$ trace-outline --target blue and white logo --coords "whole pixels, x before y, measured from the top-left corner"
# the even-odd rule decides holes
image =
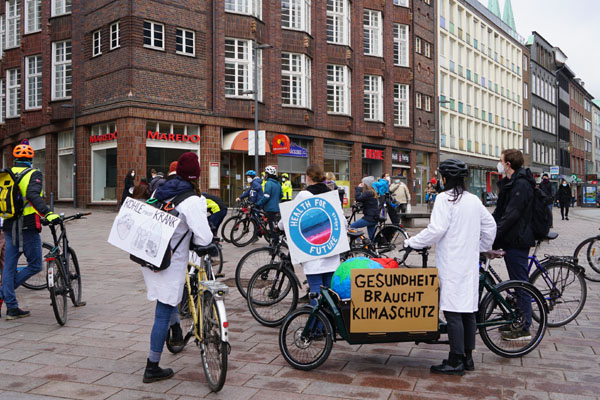
[[[296,246],[300,250],[308,255],[315,256],[324,256],[332,252],[339,243],[341,232],[340,220],[338,214],[334,208],[327,200],[317,197],[313,197],[302,201],[293,208],[289,220],[289,234],[292,241]]]

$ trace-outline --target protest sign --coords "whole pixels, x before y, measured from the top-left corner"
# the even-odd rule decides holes
[[[121,207],[111,229],[108,242],[114,246],[144,260],[153,265],[160,265],[172,236],[181,220],[175,216],[160,210],[144,202],[131,198],[127,198]]]
[[[299,195],[292,201],[281,203],[280,208],[281,215],[287,237],[287,241],[292,261],[295,264],[335,255],[349,250],[349,247],[344,216],[337,191],[331,191],[326,193],[310,197]]]
[[[351,271],[351,290],[352,296],[350,314],[350,333],[432,332],[438,330],[439,283],[437,268],[400,268],[398,269],[355,269]]]

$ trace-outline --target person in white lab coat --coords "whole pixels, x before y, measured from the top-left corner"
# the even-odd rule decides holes
[[[472,355],[475,345],[476,324],[475,313],[478,309],[479,259],[480,252],[491,250],[495,238],[496,224],[492,216],[477,197],[465,190],[464,178],[469,175],[467,165],[460,160],[450,159],[442,162],[439,167],[445,190],[436,197],[435,204],[428,227],[417,235],[404,241],[406,247],[420,249],[436,244],[436,262],[440,283],[440,307],[447,321],[450,350],[449,358],[440,365],[431,366],[431,372],[456,375],[463,375],[465,370],[474,370]]]
[[[187,152],[180,157],[177,164],[177,175],[159,186],[155,193],[157,200],[165,201],[183,193],[191,194],[175,207],[181,221],[177,227],[171,239],[171,248],[177,247],[171,258],[170,267],[157,273],[147,268],[142,268],[143,275],[147,288],[147,299],[156,302],[155,318],[150,338],[150,349],[143,380],[144,384],[171,378],[174,374],[171,368],[162,369],[158,366],[166,339],[170,330],[172,337],[170,341],[174,344],[183,343],[183,335],[179,322],[177,306],[182,298],[185,281],[185,275],[189,257],[190,242],[193,236],[194,244],[206,246],[211,243],[213,236],[207,218],[207,205],[206,198],[201,196],[197,182],[200,172],[197,153]]]

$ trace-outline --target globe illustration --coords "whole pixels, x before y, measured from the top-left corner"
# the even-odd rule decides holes
[[[302,216],[300,222],[300,230],[303,237],[310,243],[314,245],[319,245],[327,242],[331,236],[331,222],[329,217],[325,211],[319,208],[314,208],[305,212]]]
[[[382,265],[366,257],[355,257],[342,262],[333,275],[331,283],[331,288],[339,295],[341,299],[351,299],[351,269],[383,269]]]

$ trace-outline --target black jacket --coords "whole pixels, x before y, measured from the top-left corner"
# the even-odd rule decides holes
[[[549,198],[554,199],[554,186],[549,180],[545,181],[543,179],[539,186],[540,188]]]
[[[510,180],[506,177],[499,182],[499,195],[496,208],[493,215],[497,224],[497,233],[494,248],[518,248],[523,249],[535,246],[535,240],[531,223],[532,210],[535,181],[529,169],[520,168],[519,170],[515,171]]]
[[[42,198],[41,195],[43,188],[43,174],[38,170],[34,170],[31,176],[29,184],[26,191],[26,201],[31,204],[37,212],[23,217],[23,229],[25,230],[34,229],[40,231],[41,229],[40,216],[44,216],[51,211]],[[16,223],[17,218],[5,219],[3,225],[3,230],[9,232],[12,230],[13,223]],[[15,166],[24,166],[22,165],[16,164]]]
[[[321,183],[317,183],[306,187],[306,190],[310,192],[311,194],[316,195],[317,195],[328,192],[331,190],[329,186],[322,182]]]
[[[365,190],[363,195],[363,188],[357,186],[355,199],[363,204],[363,217],[366,221],[373,222],[377,221],[379,216],[379,203],[377,198],[376,198],[371,190]]]
[[[572,196],[571,191],[569,185],[565,186],[562,186],[562,183],[559,187],[557,194],[557,198],[560,204],[561,203],[566,204],[570,204]]]

